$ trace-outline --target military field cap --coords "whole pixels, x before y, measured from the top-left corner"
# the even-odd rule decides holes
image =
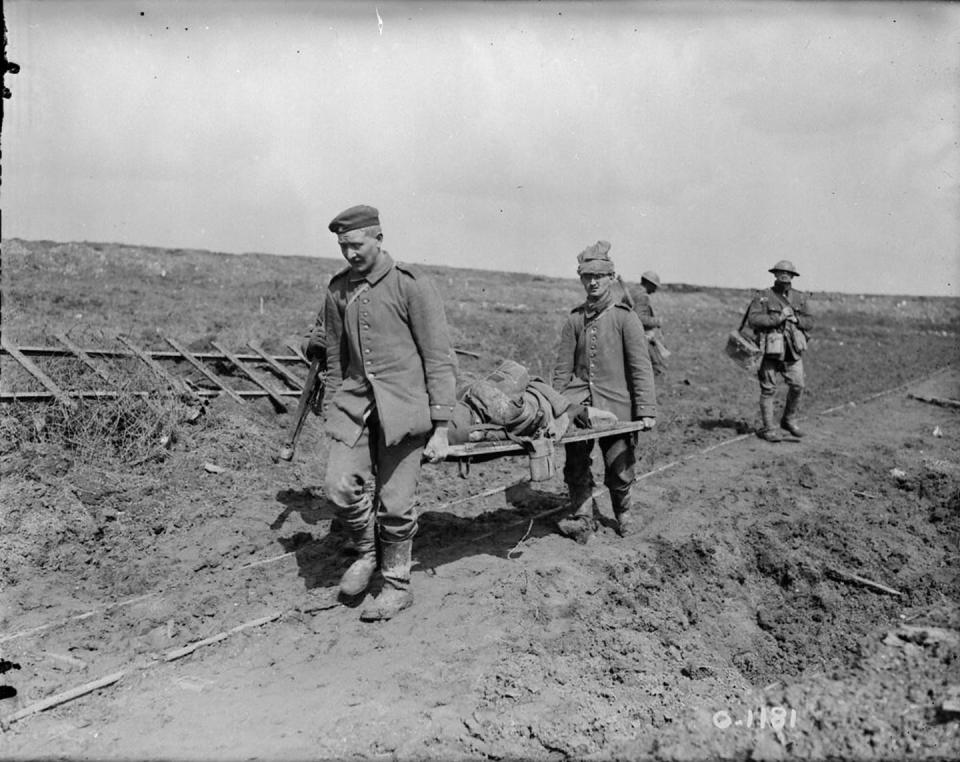
[[[583,250],[578,256],[578,275],[589,274],[612,274],[616,271],[608,253],[612,245],[606,241],[601,240]]]
[[[645,280],[651,283],[658,288],[661,286],[660,276],[654,271],[647,271],[641,274],[641,280]]]
[[[796,276],[800,276],[793,264],[787,260],[781,260],[774,265],[768,272],[775,273],[778,271],[782,271],[790,273]]]
[[[378,209],[364,204],[348,208],[336,216],[327,226],[330,231],[338,235],[348,231],[373,226],[380,225]]]

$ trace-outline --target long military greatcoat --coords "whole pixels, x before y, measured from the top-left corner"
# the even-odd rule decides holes
[[[585,303],[571,311],[563,327],[552,382],[553,387],[575,404],[587,404],[613,413],[622,421],[636,420],[642,417],[656,417],[656,397],[653,374],[643,327],[637,314],[627,305],[618,302],[593,317],[587,317]]]
[[[332,438],[353,446],[361,434],[366,416],[377,413],[387,446],[396,444],[407,436],[429,433],[435,423],[451,419],[455,402],[456,365],[441,298],[431,282],[416,268],[395,262],[384,250],[373,270],[364,277],[354,278],[349,267],[337,273],[330,281],[325,303],[325,331],[328,367],[327,384],[335,392],[328,411],[326,429]]]

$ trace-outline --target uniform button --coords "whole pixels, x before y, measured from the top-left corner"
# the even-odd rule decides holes
[[[362,301],[362,303],[366,304],[369,303],[369,298],[363,298]]]
[[[372,371],[371,371],[367,373],[367,374],[369,378],[375,378],[375,373]]]
[[[370,354],[371,350],[370,349],[366,349],[364,350],[366,354]]]

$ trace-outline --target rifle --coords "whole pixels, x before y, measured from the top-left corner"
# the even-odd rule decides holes
[[[287,461],[292,460],[294,454],[296,443],[308,414],[312,410],[316,410],[322,402],[325,384],[322,368],[324,361],[318,358],[311,361],[306,381],[300,396],[294,420],[287,440],[281,448],[279,454],[280,459]]]
[[[636,309],[636,305],[630,292],[622,278],[618,273],[614,278],[621,289],[623,294],[621,301],[632,309]]]

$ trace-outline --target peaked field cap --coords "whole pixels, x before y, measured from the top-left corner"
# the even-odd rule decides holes
[[[327,226],[330,231],[338,235],[348,231],[373,226],[380,225],[379,212],[376,208],[366,205],[358,205],[349,208],[337,215]]]
[[[770,268],[768,272],[773,273],[780,271],[791,273],[795,276],[800,276],[793,264],[788,260],[780,260],[771,268]]]
[[[615,270],[614,265],[608,254],[612,244],[606,241],[601,240],[581,251],[577,258],[578,263],[577,274],[612,274]]]
[[[661,281],[659,276],[656,272],[652,271],[645,271],[641,276],[641,280],[646,280],[654,285],[659,288],[661,285]]]

